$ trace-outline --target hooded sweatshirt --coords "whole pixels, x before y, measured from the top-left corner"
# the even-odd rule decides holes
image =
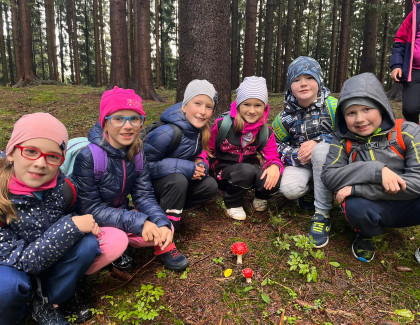
[[[395,119],[392,107],[381,84],[373,73],[364,73],[351,78],[344,83],[340,96],[336,112],[335,127],[335,135],[328,154],[321,177],[325,185],[333,191],[337,191],[346,186],[352,186],[352,195],[372,200],[407,200],[420,197],[420,158],[418,154],[420,143],[420,127],[412,122],[404,121],[402,125],[402,136],[406,149],[403,153],[404,159],[396,154],[391,148],[388,142],[388,134],[395,126]],[[346,124],[343,111],[347,100],[359,97],[367,98],[375,102],[380,111],[382,118],[382,122],[380,126],[373,134],[363,137],[349,131]],[[403,178],[407,185],[407,189],[396,194],[386,194],[382,185],[382,170],[385,166]],[[346,149],[347,138],[351,141],[353,146],[359,149],[353,162],[353,153],[347,154]],[[374,148],[368,143],[378,143],[380,147]],[[364,144],[368,144],[365,148],[361,149]]]

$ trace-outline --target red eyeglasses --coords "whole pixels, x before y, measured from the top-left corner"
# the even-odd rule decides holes
[[[15,147],[20,149],[21,153],[21,156],[27,159],[32,160],[36,160],[40,158],[40,157],[44,157],[47,164],[54,166],[61,166],[63,163],[65,159],[63,156],[56,154],[49,153],[47,154],[37,149],[30,147],[24,147],[19,145],[15,145]]]

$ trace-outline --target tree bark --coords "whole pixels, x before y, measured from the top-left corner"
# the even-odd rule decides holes
[[[185,88],[190,81],[194,79],[205,79],[213,84],[219,95],[219,104],[214,116],[217,116],[218,112],[228,109],[231,101],[230,82],[229,29],[225,27],[229,25],[229,5],[227,1],[223,0],[214,0],[210,2],[203,0],[182,0],[180,15],[181,26],[180,27],[180,53],[178,83],[177,94],[177,101],[181,101],[183,97]],[[202,19],[202,17],[209,17],[209,19]]]
[[[303,17],[303,7],[302,0],[294,0],[295,2],[295,11],[297,14],[296,21],[300,23],[295,24],[294,29],[295,27],[294,36],[294,40],[293,51],[292,51],[295,58],[299,57],[301,54],[301,46],[302,26],[302,22],[301,24]]]
[[[330,89],[334,89],[334,85],[336,73],[336,62],[337,56],[336,58],[337,46],[337,26],[338,28],[337,20],[338,0],[334,0],[332,16],[332,23],[331,44],[330,60],[329,71],[329,81],[328,86]]]
[[[75,81],[76,85],[80,85],[81,83],[80,69],[79,50],[77,32],[76,8],[76,0],[69,0],[67,1],[71,1],[72,7],[71,11],[72,17],[73,32],[72,30],[73,38],[73,57],[74,61]]]
[[[277,54],[276,61],[276,75],[275,92],[280,94],[281,88],[282,65],[282,47],[283,25],[283,11],[284,1],[282,0],[278,0],[278,14],[277,31],[277,35],[276,56]]]
[[[338,62],[337,77],[334,92],[340,92],[342,86],[347,77],[348,61],[349,46],[350,28],[350,18],[351,0],[342,0],[341,28],[340,35],[340,40]]]
[[[323,28],[322,21],[322,12],[323,4],[322,0],[319,0],[318,14],[317,31],[316,46],[315,55],[315,59],[319,61],[320,59],[320,48],[321,44],[324,44],[321,39],[321,29]]]
[[[48,61],[49,75],[50,80],[58,81],[58,63],[56,51],[55,15],[54,0],[45,0],[45,18],[46,24],[47,46]]]
[[[263,0],[259,0],[258,21],[257,47],[256,60],[256,75],[261,75],[261,66],[262,38],[264,26],[263,17]]]
[[[159,0],[155,0],[155,34],[156,54],[156,64],[155,68],[156,82],[156,87],[160,87],[161,86],[160,67],[160,52],[159,39],[160,41],[159,32],[159,6],[160,8]]]
[[[61,2],[58,8],[58,12],[59,38],[59,52],[61,71],[61,82],[64,83],[65,81],[65,73],[64,52],[64,46],[65,46],[64,42],[63,29],[64,29],[63,24],[63,17],[62,17],[64,9],[64,4],[65,3]]]
[[[13,45],[15,59],[16,73],[16,78],[18,81],[21,77],[22,71],[22,60],[21,53],[22,55],[21,46],[20,30],[19,19],[18,4],[17,0],[11,0],[12,23],[12,27]]]
[[[244,51],[243,74],[243,78],[249,76],[253,76],[255,73],[255,49],[256,27],[257,1],[258,0],[247,0],[246,9],[246,15],[245,38]]]
[[[230,46],[231,52],[231,90],[236,89],[239,85],[239,63],[237,59],[239,50],[238,45],[239,34],[238,7],[238,0],[232,0],[231,5],[231,48]]]
[[[113,88],[115,86],[122,88],[128,88],[129,81],[128,60],[127,30],[126,19],[126,0],[114,0],[110,2],[110,24],[111,46],[111,71],[109,89]]]
[[[3,8],[1,2],[0,5],[0,53],[2,65],[2,67],[3,81],[5,86],[9,81],[6,53],[5,41],[3,29],[4,22],[3,21],[3,12],[2,14]]]
[[[85,26],[84,31],[85,41],[85,45],[86,65],[86,70],[87,84],[90,85],[92,84],[90,70],[91,59],[90,59],[89,38],[90,38],[89,23],[88,7],[87,0],[85,0],[84,3],[84,14]]]
[[[151,32],[150,19],[150,0],[139,0],[139,14],[138,29],[139,33],[138,37],[139,47],[139,51],[137,52],[138,58],[137,83],[138,91],[142,99],[149,100],[161,101],[154,88],[152,79],[151,56],[151,49],[150,36]]]
[[[99,5],[98,3],[99,9],[100,30],[101,36],[101,48],[102,56],[101,54],[102,63],[103,83],[103,85],[108,85],[108,77],[106,59],[106,52],[104,34],[104,28],[103,11],[102,0],[99,0]]]
[[[98,0],[93,0],[93,16],[94,32],[94,36],[95,58],[95,63],[96,79],[96,83],[98,87],[102,86],[101,62],[100,36],[99,33],[99,24],[100,26],[98,11]]]
[[[363,46],[361,62],[360,73],[367,72],[376,73],[376,55],[377,57],[376,48],[377,44],[378,24],[378,10],[379,0],[367,0],[366,6],[365,21],[364,29]]]
[[[284,59],[284,67],[283,72],[284,70],[282,90],[286,90],[287,84],[286,80],[287,78],[287,74],[286,72],[291,62],[291,58],[293,37],[293,33],[294,27],[293,29],[294,13],[294,7],[295,1],[293,0],[289,0],[288,3],[287,15],[286,36],[285,52]]]
[[[263,77],[266,79],[268,90],[272,92],[272,74],[271,70],[272,66],[272,61],[273,39],[273,32],[274,28],[273,23],[274,17],[275,5],[274,0],[267,0],[266,11],[265,34],[264,50],[263,71]]]
[[[73,13],[72,4],[72,0],[67,0],[66,3],[66,13],[67,31],[69,39],[69,49],[70,63],[71,76],[70,74],[72,84],[75,84],[75,73],[74,69],[75,65],[74,54],[74,35],[72,19],[72,11]]]
[[[8,14],[8,6],[4,3],[4,7],[6,26],[6,32],[7,34],[6,41],[9,62],[10,80],[11,84],[14,85],[15,83],[15,79],[14,68],[12,51],[11,46],[10,34],[10,30]]]
[[[380,67],[379,80],[380,80],[383,85],[385,80],[385,75],[387,71],[388,59],[388,48],[389,26],[389,7],[388,9],[389,0],[385,0],[385,7],[384,24],[384,28],[382,36],[382,42]]]

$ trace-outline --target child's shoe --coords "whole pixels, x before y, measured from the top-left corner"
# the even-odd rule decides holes
[[[178,251],[176,247],[173,247],[171,250],[165,253],[158,255],[159,258],[166,268],[167,268],[174,271],[182,271],[186,269],[189,265],[189,262],[187,258]]]
[[[54,307],[48,303],[41,297],[36,293],[33,299],[32,306],[32,316],[34,320],[36,320],[39,325],[70,325],[70,323],[64,316],[59,309]]]
[[[418,263],[420,263],[420,247],[416,250],[415,255],[415,257]]]
[[[308,236],[314,244],[316,248],[321,248],[327,245],[329,241],[330,221],[329,217],[319,212],[315,212],[311,219],[311,226],[309,231]]]
[[[64,316],[68,316],[72,318],[72,323],[83,323],[93,317],[93,314],[91,310],[91,287],[89,282],[86,276],[78,281],[76,288],[75,293],[71,299],[63,304],[60,304],[60,309]]]
[[[242,221],[246,219],[246,214],[242,206],[239,207],[227,209],[226,210],[225,212],[227,216],[236,220]]]
[[[303,210],[308,211],[314,211],[315,208],[314,203],[314,194],[312,190],[309,190],[306,194],[301,197],[300,196],[297,200],[298,207]]]
[[[267,210],[267,200],[262,199],[254,198],[253,203],[252,202],[254,210],[257,211],[262,212]]]
[[[370,262],[374,258],[375,252],[375,248],[372,241],[372,237],[368,237],[361,234],[357,234],[355,239],[352,245],[352,251],[354,256],[359,260],[365,262]]]
[[[126,271],[134,268],[135,267],[135,263],[133,259],[129,256],[125,254],[122,254],[118,259],[111,263],[111,265],[119,270],[124,271]]]

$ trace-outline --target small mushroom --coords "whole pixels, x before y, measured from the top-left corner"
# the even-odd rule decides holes
[[[237,242],[232,245],[232,253],[237,255],[237,264],[242,264],[242,255],[245,254],[248,250],[248,249],[245,243],[241,242]]]
[[[249,268],[245,268],[242,272],[243,276],[246,278],[246,282],[249,283],[253,282],[251,280],[253,273],[253,271]]]

